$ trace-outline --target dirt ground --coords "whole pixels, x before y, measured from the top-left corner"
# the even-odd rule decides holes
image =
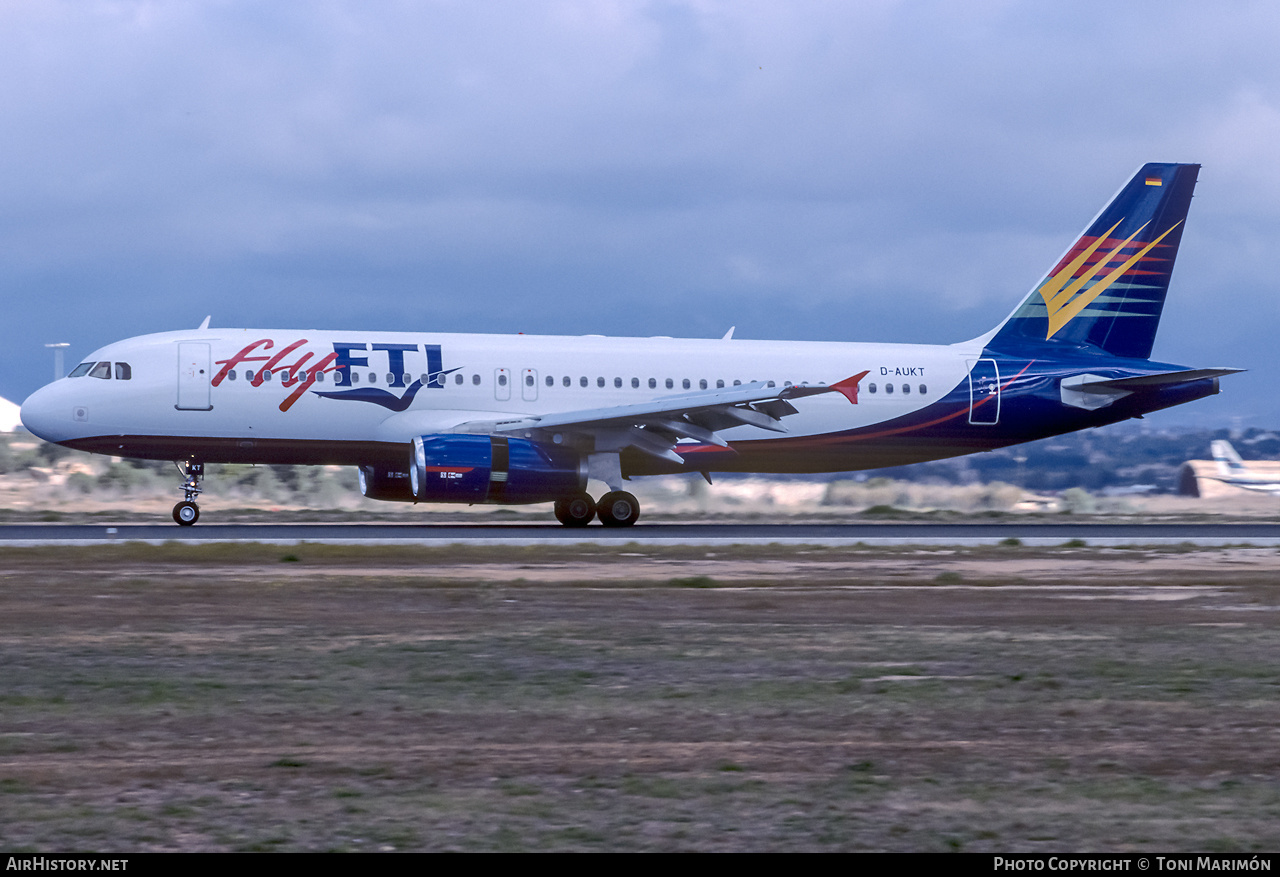
[[[577,547],[480,549],[118,545],[103,549],[0,549],[0,847],[7,851],[288,850],[673,850],[1272,851],[1280,847],[1280,556],[1274,549],[878,549]]]

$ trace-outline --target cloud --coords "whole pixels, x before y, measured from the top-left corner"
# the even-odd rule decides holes
[[[1202,161],[1206,167],[1183,251],[1233,278],[1224,298],[1270,288],[1265,254],[1277,231],[1280,173],[1271,161],[1277,130],[1279,12],[1270,3],[1240,3],[1206,16],[1198,3],[913,3],[615,2],[160,2],[13,0],[0,8],[0,184],[0,283],[17,303],[1,363],[0,390],[21,397],[48,371],[27,336],[66,333],[81,346],[197,321],[211,308],[225,324],[291,320],[304,303],[313,323],[344,327],[394,315],[411,325],[457,329],[679,334],[715,331],[741,314],[755,315],[739,334],[829,338],[859,317],[860,337],[953,341],[1003,316],[1133,168],[1145,160]],[[1204,338],[1176,330],[1167,340],[1191,359]]]

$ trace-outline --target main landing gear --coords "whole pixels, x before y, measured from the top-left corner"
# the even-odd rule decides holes
[[[627,527],[635,524],[640,515],[639,503],[633,495],[624,491],[611,491],[600,498],[599,502],[593,502],[588,494],[580,493],[561,498],[555,502],[555,517],[564,525],[570,527],[585,527],[596,516],[605,527]]]
[[[174,507],[172,512],[174,521],[181,526],[193,526],[199,518],[199,508],[195,500],[202,491],[200,484],[203,474],[203,464],[193,462],[186,464],[185,470],[182,463],[177,463],[179,470],[184,476],[184,482],[182,488],[184,492],[184,501],[177,503]]]

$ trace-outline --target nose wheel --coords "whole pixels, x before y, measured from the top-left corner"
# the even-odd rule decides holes
[[[181,526],[192,526],[199,520],[199,509],[197,503],[184,501],[175,505],[173,512],[173,519]]]
[[[175,522],[181,526],[192,526],[198,521],[200,512],[195,500],[202,491],[200,484],[203,474],[203,464],[192,462],[184,467],[182,463],[177,464],[180,472],[185,476],[182,488],[184,492],[184,501],[178,503],[174,506],[172,514]]]

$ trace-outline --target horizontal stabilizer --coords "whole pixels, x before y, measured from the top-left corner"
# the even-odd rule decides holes
[[[1214,379],[1243,371],[1235,368],[1206,368],[1174,371],[1121,378],[1108,378],[1094,374],[1081,374],[1065,378],[1060,382],[1061,398],[1063,404],[1091,411],[1106,407],[1130,395],[1204,380]]]
[[[1105,392],[1115,390],[1139,391],[1145,389],[1187,383],[1194,381],[1220,377],[1245,371],[1237,368],[1203,368],[1159,373],[1126,378],[1093,380],[1080,383],[1072,388],[1084,392]]]

